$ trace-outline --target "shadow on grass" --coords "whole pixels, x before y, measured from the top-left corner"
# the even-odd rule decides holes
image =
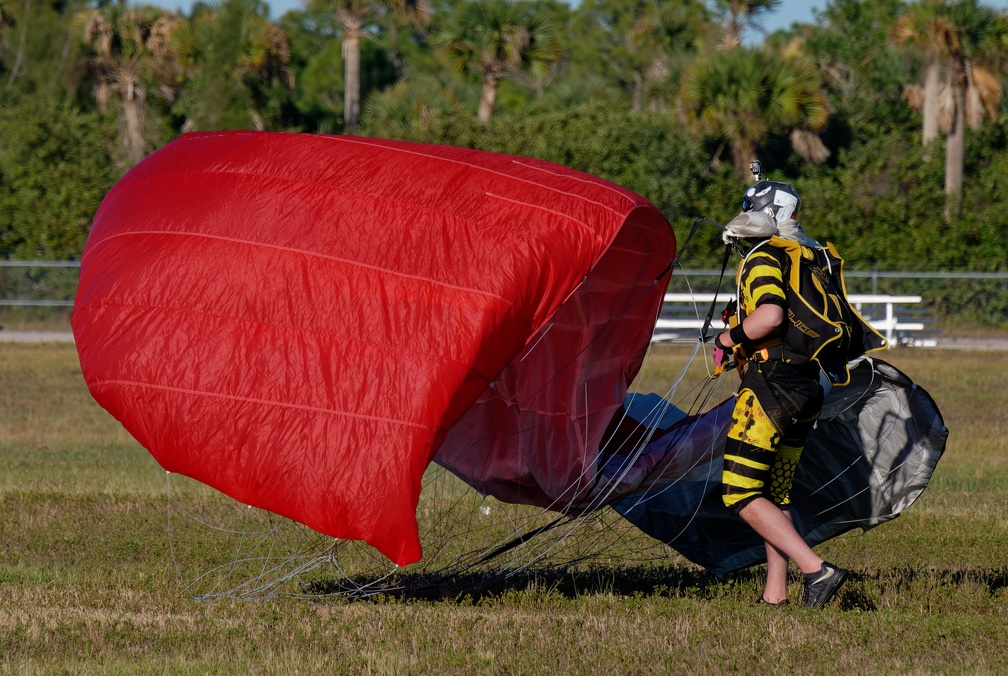
[[[921,594],[935,595],[933,590],[944,590],[955,594],[965,589],[981,589],[992,599],[1008,586],[1008,567],[985,569],[963,569],[953,570],[926,568],[906,567],[852,574],[847,584],[838,592],[837,597],[841,609],[851,611],[876,611],[877,607],[873,596],[889,594],[907,598],[920,598]]]
[[[583,569],[561,569],[512,572],[494,570],[460,573],[403,573],[386,580],[377,588],[353,581],[321,580],[303,585],[302,591],[309,596],[338,596],[379,600],[446,602],[471,605],[521,594],[537,598],[557,596],[571,600],[604,594],[626,597],[714,599],[737,596],[740,590],[755,597],[764,582],[765,569],[758,566],[735,572],[720,579],[694,565],[593,566]],[[878,610],[876,596],[883,587],[891,593],[913,595],[912,589],[920,585],[947,588],[979,586],[993,597],[1008,586],[1008,567],[983,570],[941,570],[905,567],[863,573],[852,572],[832,603],[845,611],[872,612]],[[352,593],[363,588],[367,593]]]
[[[582,570],[561,569],[524,571],[520,572],[492,570],[460,573],[404,573],[383,581],[380,590],[350,581],[321,580],[304,585],[302,589],[308,595],[342,595],[351,597],[374,596],[400,600],[449,601],[472,604],[517,593],[532,593],[538,595],[556,595],[569,599],[605,594],[629,597],[678,597],[711,598],[722,595],[726,585],[757,585],[762,583],[762,572],[759,568],[740,571],[720,579],[701,569],[685,565],[640,565],[636,566],[595,566]],[[354,589],[368,589],[366,594],[347,593]]]

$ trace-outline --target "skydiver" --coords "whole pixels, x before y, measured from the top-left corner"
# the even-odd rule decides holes
[[[797,310],[789,300],[788,254],[768,239],[775,234],[814,247],[796,219],[801,200],[791,184],[759,180],[745,192],[741,213],[726,226],[725,243],[753,245],[737,270],[738,293],[737,324],[715,336],[713,352],[714,363],[722,369],[734,355],[743,373],[725,447],[721,499],[764,539],[767,563],[766,585],[758,602],[777,605],[787,602],[787,577],[789,560],[793,560],[803,572],[805,606],[820,608],[837,592],[849,572],[823,560],[802,538],[792,522],[789,510],[791,485],[802,448],[822,408],[825,394],[819,378],[820,366],[817,360],[791,352],[785,362],[782,341]],[[809,290],[790,288],[799,295]]]

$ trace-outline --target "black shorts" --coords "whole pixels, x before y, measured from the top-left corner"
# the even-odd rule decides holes
[[[753,362],[749,366],[740,386],[726,445],[722,478],[722,492],[724,504],[738,511],[756,497],[764,496],[780,506],[789,504],[790,488],[803,445],[821,410],[824,394],[818,379],[818,368],[814,363],[797,365],[779,361]]]

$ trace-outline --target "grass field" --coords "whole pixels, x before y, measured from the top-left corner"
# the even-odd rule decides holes
[[[1008,673],[1008,415],[1008,353],[900,349],[885,357],[928,389],[940,405],[951,432],[948,449],[923,497],[900,518],[864,534],[847,534],[818,547],[821,554],[852,569],[853,575],[837,599],[821,612],[795,607],[779,611],[753,605],[759,591],[759,568],[718,581],[674,555],[629,564],[608,560],[567,578],[532,578],[492,593],[431,600],[381,598],[354,602],[338,597],[198,602],[184,591],[218,541],[185,541],[186,534],[167,532],[168,497],[165,476],[150,457],[87,394],[72,345],[0,345],[0,672],[159,672],[548,673],[819,672]],[[663,392],[683,350],[657,348],[641,390]],[[200,501],[205,509],[228,509],[227,500],[197,491],[180,499]],[[798,597],[799,581],[794,576],[791,595]]]

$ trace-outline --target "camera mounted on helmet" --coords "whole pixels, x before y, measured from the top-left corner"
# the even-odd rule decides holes
[[[754,160],[749,167],[757,181],[744,192],[741,213],[728,223],[723,234],[723,242],[740,247],[740,240],[758,240],[768,238],[779,233],[781,228],[801,229],[795,220],[801,201],[791,184],[761,179],[762,166],[759,160]]]

